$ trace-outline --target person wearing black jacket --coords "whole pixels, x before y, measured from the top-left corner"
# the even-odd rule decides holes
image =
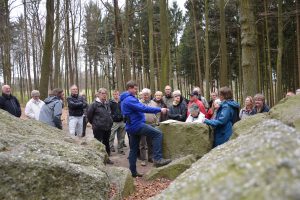
[[[86,133],[86,129],[88,121],[87,118],[87,114],[88,106],[89,106],[87,102],[87,105],[83,110],[83,126],[82,137],[85,137]],[[86,103],[87,101],[87,98],[85,93],[81,93],[81,95],[83,98]]]
[[[121,111],[121,107],[120,96],[119,91],[115,90],[113,93],[113,98],[114,99],[110,100],[111,115],[113,120],[113,125],[111,131],[110,142],[109,140],[110,145],[110,149],[113,153],[115,151],[114,144],[115,135],[117,135],[118,145],[118,153],[121,154],[125,155],[125,152],[123,151],[125,135],[125,125]]]
[[[179,90],[175,91],[173,93],[174,98],[173,105],[169,107],[169,110],[168,115],[169,119],[171,119],[179,121],[185,122],[187,115],[187,106],[186,102],[182,96]]]
[[[107,101],[107,90],[104,88],[100,88],[98,91],[98,97],[96,97],[95,101],[90,105],[88,109],[87,116],[89,123],[93,125],[92,126],[94,137],[105,145],[107,153],[110,157],[110,151],[109,140],[111,132],[111,128],[113,124],[113,119],[112,121],[110,106],[108,102]],[[109,159],[107,159],[106,162],[108,164],[113,164],[113,162]]]
[[[71,135],[72,135],[82,136],[83,128],[83,120],[84,108],[86,108],[87,104],[83,97],[78,94],[78,87],[75,85],[74,85],[70,87],[71,92],[71,96],[68,97],[67,100],[69,111],[69,121],[68,119],[69,125],[69,131]]]
[[[11,95],[11,89],[9,85],[3,85],[2,88],[2,96],[0,96],[0,109],[2,109],[8,112],[16,117],[20,117],[21,115],[21,110],[20,105],[18,100],[15,96]]]
[[[259,93],[255,95],[253,99],[254,99],[255,106],[254,107],[252,111],[253,115],[259,113],[269,112],[270,108],[269,107],[265,102],[265,98],[263,94],[259,94]]]

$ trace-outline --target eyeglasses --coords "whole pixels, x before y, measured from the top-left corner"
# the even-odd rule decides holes
[[[108,93],[100,92],[100,94],[106,94]]]

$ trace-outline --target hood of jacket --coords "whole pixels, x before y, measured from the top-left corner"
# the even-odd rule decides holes
[[[56,101],[61,100],[56,96],[51,96],[47,97],[44,101],[45,104],[49,104]]]
[[[238,108],[239,110],[240,106],[239,103],[233,100],[226,100],[221,103],[223,104],[227,104],[233,108]]]
[[[176,107],[177,106],[179,106],[183,101],[184,99],[181,95],[180,97],[180,101],[178,103],[174,100],[172,104],[172,105]]]
[[[120,96],[120,101],[122,101],[129,96],[133,96],[133,95],[126,91],[127,92],[123,92]]]

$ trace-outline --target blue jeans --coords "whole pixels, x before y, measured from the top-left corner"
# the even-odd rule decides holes
[[[141,135],[149,136],[152,140],[153,148],[153,158],[156,162],[162,158],[162,135],[161,131],[149,125],[145,124],[143,124],[142,128],[136,132],[132,133],[129,132],[130,140],[130,147],[129,160],[130,170],[132,174],[136,174],[137,173],[136,166],[137,154],[139,147],[139,139]]]

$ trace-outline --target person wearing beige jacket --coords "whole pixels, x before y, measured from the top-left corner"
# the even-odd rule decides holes
[[[142,166],[146,166],[147,164],[147,159],[149,162],[153,162],[152,159],[152,141],[150,137],[142,136],[141,135],[140,144],[140,157],[142,161],[141,164]],[[147,88],[144,88],[141,92],[141,98],[140,102],[145,105],[153,107],[157,107],[157,104],[152,100],[151,99],[151,90]],[[159,116],[155,114],[151,113],[145,113],[146,124],[156,127],[158,125],[159,121]]]

